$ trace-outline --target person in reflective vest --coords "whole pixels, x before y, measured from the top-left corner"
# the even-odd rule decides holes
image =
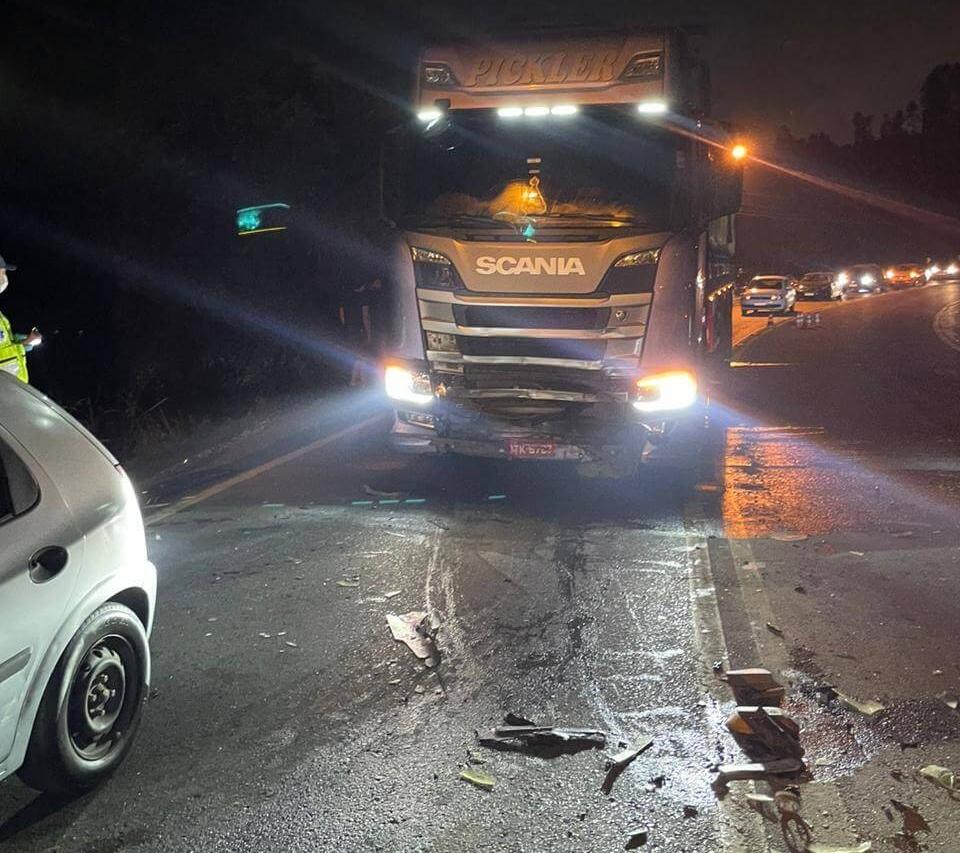
[[[26,353],[41,343],[42,337],[35,327],[29,334],[17,334],[12,331],[9,320],[0,312],[0,371],[11,373],[24,382],[28,382],[28,375],[26,359]],[[9,265],[0,255],[0,293],[6,290],[9,283],[7,275],[9,271],[15,270],[15,266]]]

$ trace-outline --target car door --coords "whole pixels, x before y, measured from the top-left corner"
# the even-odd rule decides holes
[[[0,424],[0,764],[7,757],[12,747],[25,695],[72,599],[82,558],[83,540],[66,505],[53,482],[34,457],[4,426]],[[56,439],[56,429],[39,430],[47,441]],[[42,403],[35,414],[42,415]]]

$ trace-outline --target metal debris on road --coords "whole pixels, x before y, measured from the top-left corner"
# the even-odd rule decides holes
[[[402,642],[428,667],[436,667],[441,657],[435,641],[435,637],[439,627],[425,611],[413,611],[405,614],[399,615],[391,613],[386,614],[386,620],[393,637],[398,642]]]
[[[760,706],[779,706],[783,701],[785,694],[785,689],[773,677],[769,670],[760,668],[733,670],[726,671],[725,680],[730,687],[739,705]]]
[[[384,598],[388,600],[400,595],[402,591],[400,590],[392,590],[384,593]]]
[[[854,846],[811,842],[806,845],[806,853],[869,853],[872,849],[872,842],[866,841]]]
[[[960,790],[960,786],[955,773],[948,768],[941,766],[932,764],[923,767],[919,771],[920,775],[951,791],[956,791]]]
[[[609,795],[616,781],[630,763],[653,744],[653,737],[643,737],[628,747],[609,757],[607,763],[607,772],[601,786],[602,794]]]
[[[629,850],[635,849],[643,846],[647,843],[648,837],[648,829],[644,827],[637,827],[628,831],[628,835],[624,849]]]
[[[495,782],[493,777],[481,770],[470,768],[460,771],[459,778],[472,784],[477,787],[488,791],[493,789]]]

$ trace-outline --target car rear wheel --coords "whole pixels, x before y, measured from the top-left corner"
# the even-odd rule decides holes
[[[142,707],[147,696],[146,674],[149,667],[149,648],[144,626],[130,609],[118,603],[106,603],[85,620],[64,652],[44,692],[31,735],[25,761],[19,772],[20,778],[32,788],[60,795],[75,795],[94,788],[117,768],[129,750],[140,722]]]

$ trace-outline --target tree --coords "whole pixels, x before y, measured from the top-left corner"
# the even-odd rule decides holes
[[[852,121],[854,129],[854,147],[865,147],[874,141],[873,130],[872,128],[874,117],[873,115],[866,115],[858,111],[852,116]]]

